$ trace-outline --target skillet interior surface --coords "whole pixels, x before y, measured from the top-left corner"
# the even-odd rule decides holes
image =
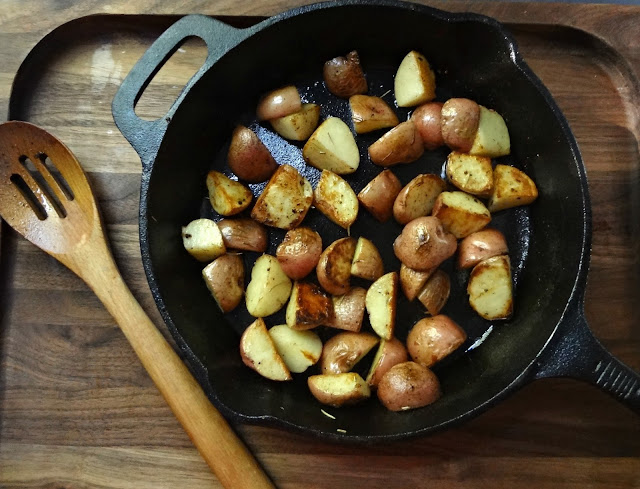
[[[582,166],[558,109],[550,104],[545,91],[515,62],[509,38],[492,22],[477,17],[441,14],[427,8],[380,4],[333,6],[270,19],[213,66],[189,92],[172,119],[153,166],[141,213],[141,236],[145,265],[158,306],[205,390],[224,413],[242,421],[270,422],[331,438],[362,440],[387,439],[432,431],[476,413],[527,379],[526,373],[557,326],[573,292],[584,247],[584,189],[581,183]],[[212,168],[231,174],[224,160],[231,133],[236,123],[250,125],[273,152],[276,161],[296,166],[315,186],[320,172],[303,164],[300,144],[290,144],[276,137],[267,123],[256,124],[254,110],[261,93],[292,82],[300,89],[304,100],[322,105],[322,119],[333,114],[349,122],[348,102],[329,94],[321,80],[324,60],[357,49],[369,83],[369,92],[393,103],[393,76],[404,55],[413,48],[425,54],[436,71],[438,101],[454,96],[468,97],[503,114],[511,133],[512,155],[497,160],[523,169],[537,183],[541,198],[530,207],[497,212],[491,224],[506,233],[514,272],[516,312],[511,320],[492,323],[482,319],[470,309],[466,296],[467,272],[456,271],[450,260],[444,267],[452,277],[452,295],[444,311],[468,332],[468,343],[434,369],[442,381],[443,398],[431,406],[404,413],[389,413],[374,399],[351,408],[328,409],[337,419],[326,417],[306,386],[306,373],[285,384],[266,381],[241,363],[238,347],[240,334],[253,320],[243,306],[223,317],[201,279],[202,266],[183,250],[180,227],[201,216],[219,219],[208,204],[205,175]],[[380,248],[387,271],[400,269],[391,244],[402,228],[394,222],[379,224],[363,209],[350,235],[368,237]],[[427,151],[419,161],[391,169],[404,184],[419,173],[441,173],[448,150]],[[369,162],[366,149],[382,132],[356,137],[362,157],[358,172],[345,178],[357,192],[382,170]],[[303,223],[320,231],[324,247],[347,233],[312,209]],[[399,294],[397,335],[402,339],[424,312]],[[273,253],[285,233],[271,228],[269,253]],[[284,323],[283,312],[266,319],[268,326]],[[257,254],[246,253],[246,280]],[[468,348],[486,333],[486,340],[476,348]],[[411,112],[395,108],[401,121]],[[264,184],[252,186],[256,196]],[[323,338],[334,333],[321,329]]]

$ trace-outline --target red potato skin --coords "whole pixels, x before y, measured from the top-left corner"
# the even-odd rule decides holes
[[[441,112],[441,130],[444,143],[453,150],[464,153],[468,153],[472,147],[479,124],[480,114],[480,109],[478,104],[470,99],[460,98],[453,98],[446,101],[443,106]]]
[[[378,386],[377,395],[382,404],[391,411],[403,411],[425,406],[434,402],[441,397],[441,390],[439,381],[436,375],[428,368],[410,361],[397,364],[390,369],[382,378]]]
[[[401,341],[394,337],[390,340],[383,340],[384,342],[380,347],[383,349],[376,365],[371,367],[375,369],[373,374],[368,380],[369,385],[372,387],[376,387],[379,383],[384,375],[394,366],[400,363],[405,363],[408,359],[408,353],[404,345]]]
[[[337,374],[351,371],[358,361],[377,344],[379,340],[375,335],[368,333],[357,333],[345,331],[336,335],[331,338],[324,344],[320,361],[320,366],[323,374]]]
[[[372,163],[377,165],[386,167],[403,163],[410,163],[418,159],[424,152],[424,145],[416,126],[412,120],[408,120],[399,124],[386,133],[369,147],[368,151]]]
[[[429,150],[433,150],[444,145],[444,140],[442,135],[441,122],[441,114],[443,103],[439,102],[430,102],[420,106],[412,113],[411,118],[414,122],[423,142],[425,149]]]
[[[267,120],[279,118],[300,111],[302,107],[302,104],[298,90],[295,86],[290,85],[271,91],[261,98],[256,109],[256,113],[258,120]]]
[[[412,359],[416,362],[426,367],[430,367],[454,351],[466,341],[467,336],[464,330],[448,316],[442,315],[422,319],[415,324],[407,336],[407,349]]]
[[[233,131],[227,157],[227,162],[230,168],[239,178],[248,182],[255,183],[266,181],[271,177],[278,167],[278,165],[267,148],[252,130],[244,126],[237,126]]]
[[[223,219],[217,223],[225,245],[227,249],[260,252],[266,251],[268,243],[267,232],[266,228],[261,224],[252,219],[244,218],[236,219]]]
[[[306,227],[299,227],[288,231],[276,251],[276,256],[284,273],[290,278],[294,280],[300,280],[309,274],[317,265],[322,252],[322,239],[318,233]]]
[[[459,269],[471,268],[487,258],[508,253],[508,247],[504,233],[492,228],[482,230],[465,237],[459,244],[457,265]]]
[[[438,218],[431,216],[416,218],[407,224],[394,243],[394,252],[397,258],[408,267],[420,271],[425,271],[435,267],[454,254],[457,248],[457,241],[454,235],[446,231]]]
[[[389,170],[384,170],[372,180],[359,192],[358,197],[360,204],[376,218],[379,222],[386,222],[392,217],[394,203],[397,196],[402,189],[402,185],[398,178]]]
[[[365,307],[366,288],[358,287],[352,287],[346,294],[333,298],[334,302],[334,315],[332,321],[327,326],[338,329],[354,332],[358,332],[361,330]]]
[[[244,264],[240,255],[234,254],[224,254],[216,259],[209,265],[205,269],[210,280],[207,284],[222,312],[226,313],[231,311],[237,307],[241,301],[244,295]],[[210,289],[212,285],[215,289]]]
[[[327,88],[330,92],[339,97],[348,98],[354,95],[367,93],[368,89],[366,78],[362,69],[357,51],[351,51],[345,56],[340,56],[332,59],[326,62],[323,69],[323,77]]]
[[[354,254],[357,241],[351,237],[347,237],[338,239],[328,246],[322,253],[316,267],[316,272],[318,281],[323,289],[332,295],[338,296],[346,294],[350,290],[351,264]]]

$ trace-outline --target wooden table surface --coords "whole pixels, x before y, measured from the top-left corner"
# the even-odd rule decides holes
[[[0,255],[0,488],[211,488],[220,487],[138,362],[113,320],[79,279],[2,224]],[[242,425],[237,428],[279,488],[481,488],[488,487],[606,489],[640,487],[640,418],[595,388],[569,379],[537,380],[480,417],[454,429],[429,437],[372,447],[341,446],[274,429]],[[640,6],[466,2],[426,3],[452,10],[469,10],[491,15],[507,23],[520,44],[523,55],[556,97],[578,140],[588,171],[594,211],[593,257],[587,292],[587,317],[595,333],[613,353],[640,372],[640,301],[640,149]],[[95,34],[68,27],[69,37],[22,96],[18,115],[55,132],[74,152],[89,173],[101,204],[116,258],[131,289],[162,331],[167,334],[150,294],[140,260],[137,229],[140,160],[114,126],[110,112],[111,97],[127,72],[170,18],[138,17],[123,23],[127,31]],[[47,33],[66,22],[90,14],[176,14],[199,13],[228,16],[268,16],[299,4],[301,0],[113,1],[6,0],[0,4],[0,116],[6,120],[13,78],[26,55]],[[202,46],[187,45],[158,77],[140,103],[139,112],[149,115],[160,114],[202,56]]]

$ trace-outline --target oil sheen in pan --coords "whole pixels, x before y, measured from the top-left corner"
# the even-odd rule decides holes
[[[509,327],[508,321],[488,321],[483,319],[469,307],[466,288],[470,270],[457,270],[454,257],[446,261],[441,267],[451,277],[451,296],[441,313],[451,316],[467,333],[468,339],[464,345],[434,368],[436,371],[459,358],[464,352],[477,347],[492,333],[503,327]],[[356,237],[363,236],[373,241],[380,251],[385,264],[385,272],[400,269],[400,263],[393,252],[393,243],[403,227],[392,219],[385,223],[378,222],[365,210],[361,208],[357,219],[349,233],[327,219],[312,207],[302,224],[316,230],[322,237],[324,248],[335,240],[349,235]],[[502,211],[492,215],[490,226],[501,230],[507,238],[514,282],[515,308],[517,308],[517,284],[525,265],[528,252],[530,232],[529,207],[522,207]],[[286,141],[275,133],[268,122],[256,122],[254,111],[246,111],[237,122],[252,128],[269,149],[278,163],[294,166],[315,188],[321,172],[305,163],[301,153],[304,142]],[[331,116],[339,117],[352,127],[348,100],[339,98],[328,92],[320,79],[299,79],[291,82],[297,86],[303,102],[312,102],[321,105],[321,121]],[[432,151],[426,151],[420,159],[410,164],[397,165],[390,168],[404,185],[420,173],[433,173],[444,177],[444,168],[449,149],[445,147]],[[396,67],[383,66],[376,69],[365,68],[370,95],[381,96],[396,112],[400,120],[407,120],[413,109],[396,107],[393,91],[393,78]],[[354,174],[342,176],[357,193],[383,169],[369,161],[367,148],[386,131],[382,130],[356,136],[361,159],[359,168]],[[426,315],[423,306],[416,300],[409,302],[400,291],[398,298],[395,335],[403,341],[412,326]],[[227,322],[239,335],[255,318],[249,315],[243,301],[235,310],[226,315]],[[221,149],[212,162],[211,169],[215,169],[235,178],[226,163],[227,144]],[[273,228],[268,228],[270,242],[267,253],[273,254],[286,232]],[[246,283],[248,283],[252,267],[259,253],[244,253]],[[268,327],[285,322],[284,309],[265,319]],[[200,217],[220,219],[212,210],[206,198],[201,207]],[[437,87],[437,100],[444,101],[453,96],[464,96],[464,94],[452,94],[442,87]],[[318,332],[324,340],[338,331],[319,327]],[[249,185],[256,197],[263,191],[265,183]],[[369,286],[370,282],[354,278],[351,285]],[[515,164],[508,156],[494,160],[506,164]],[[365,314],[362,331],[370,330],[367,314]],[[313,273],[306,280],[317,282]]]

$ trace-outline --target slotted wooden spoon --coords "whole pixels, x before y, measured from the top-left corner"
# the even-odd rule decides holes
[[[96,203],[87,178],[79,162],[67,147],[46,131],[26,122],[13,121],[0,124],[0,217],[28,240],[64,264],[87,283],[117,322],[145,368],[201,454],[226,489],[272,489],[276,488],[220,413],[213,407],[195,379],[137,302],[124,282],[109,249]]]

